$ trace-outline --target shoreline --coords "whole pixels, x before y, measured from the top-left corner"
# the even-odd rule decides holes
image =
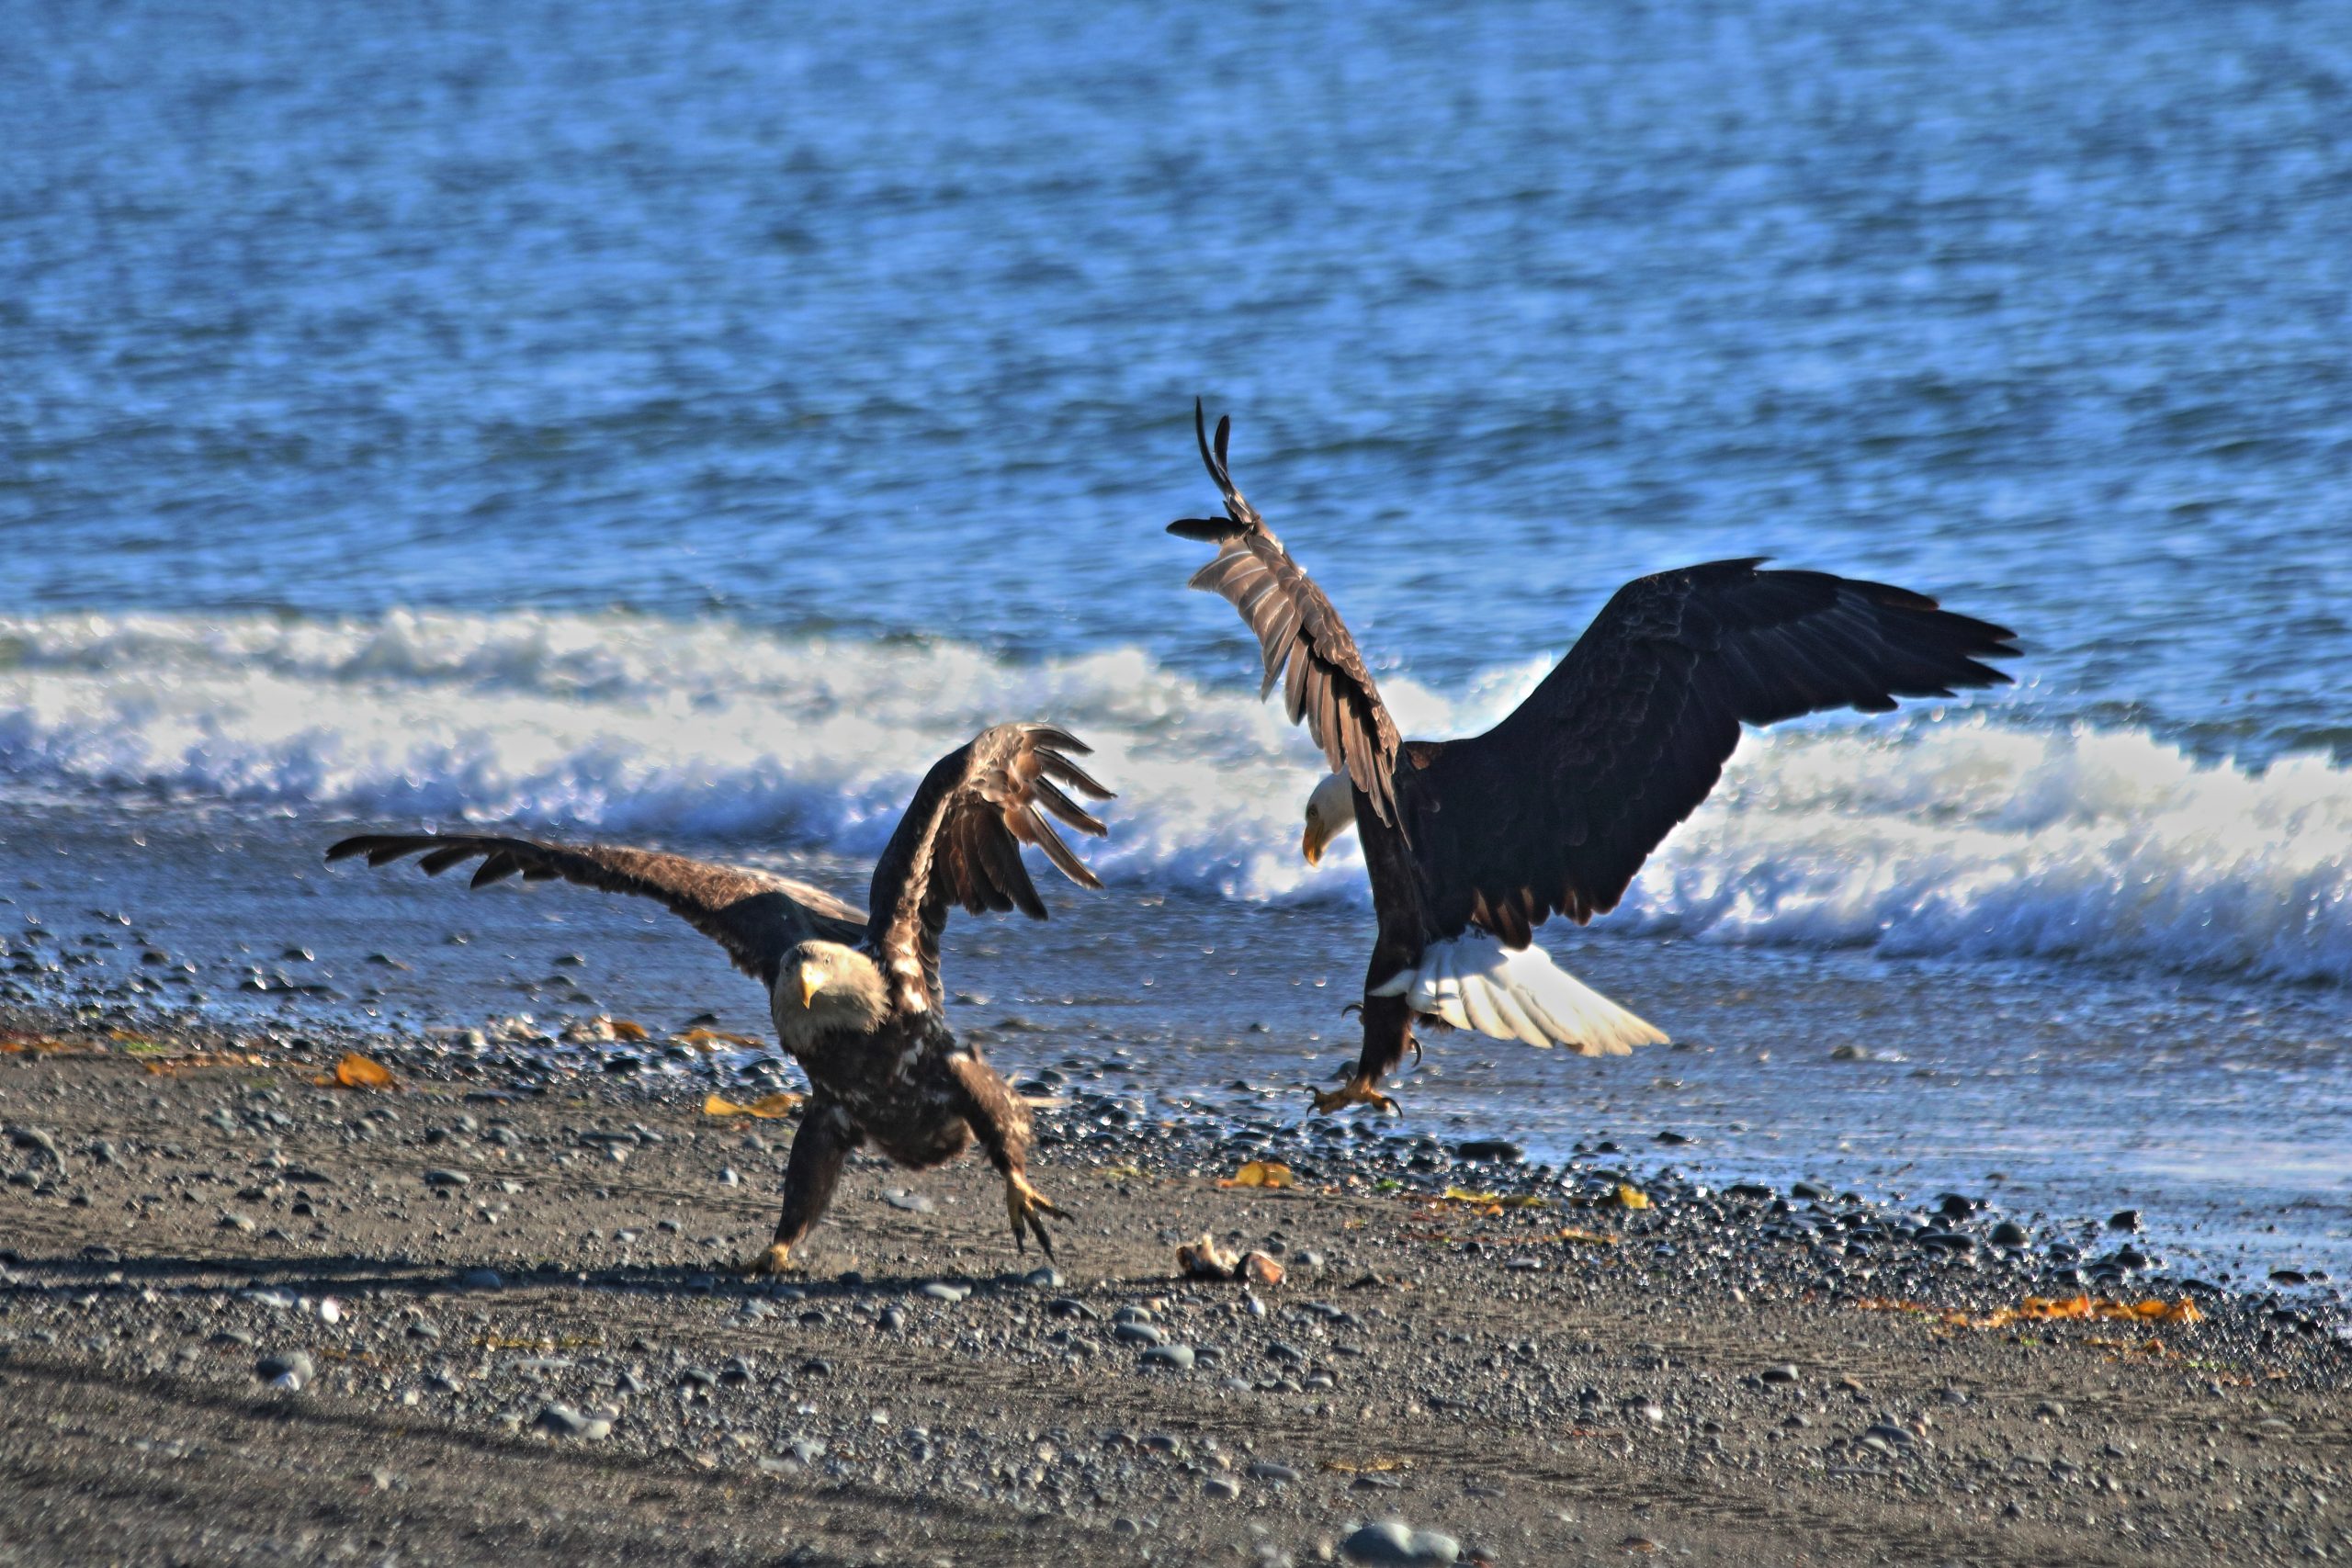
[[[1995,1244],[1991,1213],[1956,1212],[1898,1234],[1899,1214],[1829,1194],[1716,1192],[1598,1154],[1554,1169],[1361,1134],[1099,1125],[1085,1095],[1044,1116],[1038,1184],[1077,1215],[1060,1230],[1057,1280],[1007,1245],[990,1173],[970,1158],[933,1173],[857,1162],[798,1275],[774,1287],[724,1271],[767,1232],[791,1122],[706,1114],[704,1078],[547,1072],[495,1052],[460,1074],[438,1043],[341,1037],[251,1053],[199,1030],[139,1037],[11,1008],[0,1029],[79,1048],[0,1054],[0,1121],[29,1134],[11,1146],[0,1283],[0,1456],[17,1562],[191,1551],[240,1560],[309,1531],[301,1561],[357,1539],[405,1554],[604,1561],[659,1549],[715,1562],[1316,1561],[1368,1522],[1396,1515],[1494,1563],[1600,1560],[1654,1549],[1697,1561],[2199,1561],[2352,1549],[2345,1489],[2352,1353],[2336,1319],[2280,1296],[2211,1286]],[[1201,1235],[1272,1252],[1289,1274],[1273,1289],[1177,1278],[1175,1246]],[[2020,1315],[2073,1266],[2088,1299],[2160,1303],[2164,1318]],[[397,1092],[321,1087],[311,1081],[356,1045],[394,1068]],[[1221,1186],[1251,1157],[1291,1165],[1288,1190]],[[1193,1352],[1189,1369],[1143,1363],[1152,1332]]]

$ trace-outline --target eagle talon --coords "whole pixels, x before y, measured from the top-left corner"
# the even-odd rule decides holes
[[[1041,1215],[1050,1215],[1057,1219],[1068,1218],[1067,1213],[1037,1191],[1020,1172],[1012,1172],[1006,1176],[1006,1206],[1017,1249],[1024,1252],[1027,1234],[1034,1234],[1049,1261],[1055,1258],[1052,1241],[1042,1222]]]
[[[1314,1109],[1319,1113],[1334,1114],[1353,1105],[1374,1105],[1386,1114],[1402,1114],[1396,1101],[1375,1088],[1370,1080],[1357,1077],[1336,1089],[1313,1093]]]
[[[773,1245],[763,1254],[743,1265],[741,1272],[753,1278],[779,1275],[787,1271],[793,1267],[790,1244],[779,1242]]]

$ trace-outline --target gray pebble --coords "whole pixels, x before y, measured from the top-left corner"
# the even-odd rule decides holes
[[[1398,1519],[1368,1524],[1351,1534],[1341,1543],[1341,1551],[1354,1562],[1405,1564],[1453,1563],[1460,1558],[1460,1545],[1454,1539],[1434,1531],[1416,1531]]]
[[[1204,1495],[1214,1500],[1229,1501],[1239,1497],[1240,1490],[1238,1483],[1227,1477],[1217,1476],[1207,1479],[1203,1485]]]
[[[1149,1347],[1160,1347],[1165,1343],[1166,1334],[1156,1325],[1146,1322],[1122,1321],[1114,1325],[1114,1337],[1123,1343],[1138,1344]]]
[[[311,1382],[316,1376],[313,1359],[304,1351],[298,1350],[262,1358],[256,1364],[256,1375],[264,1381],[291,1392],[298,1391]]]
[[[610,1435],[611,1422],[607,1419],[590,1417],[561,1403],[549,1403],[541,1408],[532,1424],[535,1427],[552,1436],[566,1438],[596,1438]]]
[[[971,1294],[971,1288],[967,1285],[932,1280],[921,1287],[921,1293],[932,1299],[951,1303],[960,1303]]]
[[[1195,1354],[1192,1348],[1182,1345],[1154,1345],[1144,1351],[1140,1361],[1143,1366],[1165,1366],[1180,1371],[1192,1371],[1195,1361]]]
[[[10,1128],[8,1134],[11,1143],[19,1149],[45,1154],[51,1162],[62,1170],[64,1167],[64,1161],[53,1137],[46,1129],[31,1126],[16,1126]]]
[[[463,1271],[458,1278],[458,1284],[466,1289],[480,1290],[499,1290],[504,1285],[503,1276],[496,1270],[486,1268],[478,1268]]]
[[[1799,1371],[1793,1364],[1781,1364],[1765,1367],[1758,1375],[1763,1383],[1775,1385],[1792,1385],[1799,1382]]]
[[[1294,1483],[1300,1479],[1300,1472],[1292,1467],[1271,1461],[1261,1461],[1251,1463],[1247,1472],[1250,1478],[1280,1484]]]

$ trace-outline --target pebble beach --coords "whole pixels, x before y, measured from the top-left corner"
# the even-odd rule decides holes
[[[1081,1093],[1041,1113],[1040,1186],[1069,1211],[1054,1262],[1013,1251],[984,1166],[914,1174],[861,1156],[795,1278],[754,1281],[734,1272],[771,1225],[791,1114],[724,1070],[645,1078],[377,1036],[268,1038],[124,1028],[17,1008],[1,1018],[0,1561],[439,1561],[899,1563],[1452,1562],[2278,1562],[2352,1551],[2346,1341],[2305,1281],[2234,1292],[2165,1269],[2162,1239],[2109,1223],[2034,1234],[1965,1192],[1895,1207],[1826,1190],[1712,1189],[1662,1173],[1659,1150],[1611,1150],[1536,1166],[1508,1140],[1297,1135],[1106,1127]],[[1186,1278],[1175,1254],[1196,1237],[1272,1258],[1278,1281]]]

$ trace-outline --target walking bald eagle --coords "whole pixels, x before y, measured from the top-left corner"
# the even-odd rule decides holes
[[[1395,1109],[1379,1086],[1411,1045],[1417,1018],[1532,1044],[1616,1055],[1668,1037],[1556,967],[1530,934],[1555,911],[1582,924],[1615,907],[1647,854],[1706,797],[1737,743],[1741,728],[1840,707],[1889,712],[1901,697],[1943,696],[2010,679],[1982,660],[2017,654],[2013,633],[1900,588],[1809,571],[1759,570],[1761,558],[1705,563],[1643,577],[1621,587],[1566,657],[1514,712],[1484,735],[1445,741],[1403,739],[1335,608],[1234,486],[1226,459],[1231,421],[1221,418],[1212,445],[1196,402],[1200,456],[1224,499],[1224,517],[1175,521],[1168,532],[1219,547],[1188,586],[1218,592],[1239,609],[1261,644],[1264,696],[1281,680],[1290,719],[1304,722],[1334,771],[1309,797],[1302,852],[1312,864],[1336,834],[1361,830],[1378,926],[1362,1002],[1363,1046],[1351,1081],[1315,1099],[1324,1112],[1364,1102]]]
[[[630,848],[556,844],[494,835],[371,834],[344,839],[325,852],[330,863],[358,855],[376,866],[415,853],[428,875],[477,857],[474,888],[519,874],[526,882],[555,879],[657,899],[724,947],[734,965],[766,987],[779,1041],[805,1069],[813,1088],[788,1156],[782,1212],[769,1249],[750,1266],[754,1272],[778,1272],[826,1209],[849,1153],[869,1142],[900,1165],[924,1169],[961,1154],[975,1134],[1005,1182],[1006,1207],[1017,1247],[1033,1232],[1050,1258],[1052,1246],[1041,1216],[1063,1213],[1035,1190],[1024,1174],[1032,1131],[1028,1108],[972,1045],[959,1043],[944,1021],[938,942],[951,907],[1047,916],[1021,857],[1021,844],[1035,845],[1070,880],[1091,889],[1102,885],[1057,832],[1049,818],[1098,837],[1107,829],[1057,785],[1101,801],[1112,794],[1068,759],[1090,750],[1066,732],[1038,724],[993,727],[936,762],[922,781],[873,872],[867,914],[819,889],[773,874]]]

